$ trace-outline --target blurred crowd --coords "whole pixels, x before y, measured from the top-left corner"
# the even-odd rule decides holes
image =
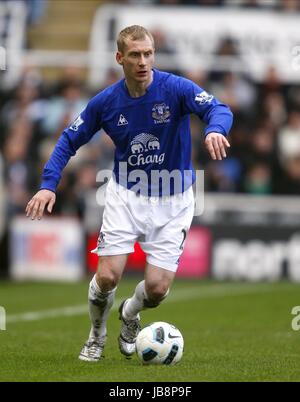
[[[185,71],[181,73],[212,93],[218,98],[229,105],[234,113],[235,120],[230,137],[231,147],[227,160],[216,162],[211,160],[204,148],[202,134],[204,126],[197,117],[193,116],[191,120],[191,127],[193,142],[193,159],[195,168],[205,170],[205,191],[222,192],[238,192],[254,194],[300,194],[300,86],[282,84],[274,66],[267,71],[264,81],[260,83],[252,82],[248,77],[231,72],[205,73],[201,71]],[[65,127],[77,117],[94,93],[86,88],[80,78],[80,70],[70,67],[65,69],[59,81],[48,85],[42,80],[38,70],[27,68],[18,86],[8,93],[0,92],[1,109],[0,114],[0,156],[3,160],[6,191],[8,196],[8,216],[23,212],[24,208],[30,197],[39,187],[41,172],[59,136]],[[84,208],[84,195],[87,190],[97,187],[96,174],[99,169],[112,168],[113,163],[114,145],[108,136],[102,131],[94,136],[90,143],[81,148],[66,168],[59,188],[56,212],[82,215]],[[109,85],[121,77],[121,70],[110,70],[105,85]]]
[[[225,161],[211,161],[202,142],[204,125],[195,115],[191,119],[191,128],[193,143],[193,161],[195,169],[205,169],[205,190],[215,192],[234,192],[254,194],[275,194],[300,195],[300,85],[289,85],[282,82],[275,66],[270,65],[262,82],[256,82],[247,75],[230,71],[217,72],[196,70],[184,71],[173,70],[177,74],[187,77],[231,107],[235,117],[230,136],[231,148]],[[103,88],[90,89],[85,86],[80,69],[70,66],[62,70],[60,78],[53,82],[46,82],[37,68],[26,67],[17,86],[8,92],[0,88],[0,184],[4,183],[7,209],[6,214],[8,218],[23,212],[28,201],[39,187],[43,168],[64,128],[74,121],[92,96]],[[57,194],[56,213],[83,216],[85,205],[84,196],[88,190],[97,188],[96,175],[100,169],[112,169],[113,164],[114,146],[111,139],[101,130],[93,138],[90,143],[81,148],[65,169]],[[153,32],[155,39],[157,52],[172,55],[172,51],[161,32]],[[236,55],[235,43],[225,38],[216,51],[218,55]],[[122,77],[122,69],[111,69],[107,75],[103,87],[110,85]],[[295,5],[299,5],[300,1],[286,0],[269,0],[274,6],[283,5],[290,9]],[[212,5],[229,4],[230,0],[200,0],[183,3],[208,4]],[[250,5],[267,4],[264,0],[235,0],[241,5]],[[159,3],[180,3],[180,1],[165,1]]]
[[[32,25],[36,24],[40,22],[47,9],[48,1],[49,0],[0,0],[0,4],[1,3],[8,6],[13,2],[11,1],[23,3],[27,12],[26,21],[28,25]],[[2,32],[6,27],[6,26],[2,27],[1,25],[0,30],[0,35]],[[1,17],[6,13],[5,9],[0,11],[2,14]],[[9,18],[9,14],[8,13],[5,17],[5,18]],[[7,25],[7,22],[3,25]]]
[[[123,0],[119,3],[144,4],[174,5],[195,6],[214,6],[218,7],[222,6],[227,7],[229,6],[236,7],[257,8],[262,9],[284,11],[289,12],[300,11],[300,0]]]

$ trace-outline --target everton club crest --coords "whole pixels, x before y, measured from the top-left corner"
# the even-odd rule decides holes
[[[154,120],[155,124],[163,123],[167,123],[171,121],[170,120],[169,118],[171,114],[169,108],[165,103],[160,103],[162,104],[155,104],[152,109],[152,116]]]

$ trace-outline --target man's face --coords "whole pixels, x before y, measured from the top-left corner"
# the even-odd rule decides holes
[[[136,83],[150,82],[152,77],[151,72],[154,62],[154,50],[152,42],[149,37],[145,37],[145,39],[133,41],[134,40],[127,39],[125,48],[123,52],[118,51],[116,55],[116,59],[119,64],[123,66],[124,73],[126,79],[132,80],[138,82]]]

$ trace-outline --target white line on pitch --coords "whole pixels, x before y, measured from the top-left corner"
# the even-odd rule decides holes
[[[256,293],[272,291],[271,286],[260,285],[258,286],[244,285],[212,285],[208,287],[186,288],[184,289],[171,291],[170,295],[168,298],[168,302],[174,302],[187,300],[197,298],[210,298],[231,296]],[[7,315],[6,320],[7,323],[27,322],[40,320],[50,318],[78,316],[79,315],[88,314],[88,304],[83,304],[85,305],[70,306],[53,309],[38,311],[26,312],[24,313]],[[121,302],[121,299],[116,299],[112,308],[112,310],[116,310]]]

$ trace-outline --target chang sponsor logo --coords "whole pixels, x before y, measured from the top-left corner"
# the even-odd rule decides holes
[[[154,163],[160,164],[164,163],[165,153],[159,154],[155,153],[155,154],[151,153],[145,156],[144,153],[148,153],[150,151],[156,151],[160,150],[160,143],[158,138],[151,134],[147,133],[142,133],[134,137],[130,144],[131,150],[132,155],[129,156],[128,161],[129,165],[134,166],[141,166]]]
[[[141,154],[137,156],[138,155],[131,155],[128,160],[128,163],[132,166],[138,166],[155,163],[160,164],[162,164],[164,161],[165,153],[158,155],[148,155],[145,157]]]

